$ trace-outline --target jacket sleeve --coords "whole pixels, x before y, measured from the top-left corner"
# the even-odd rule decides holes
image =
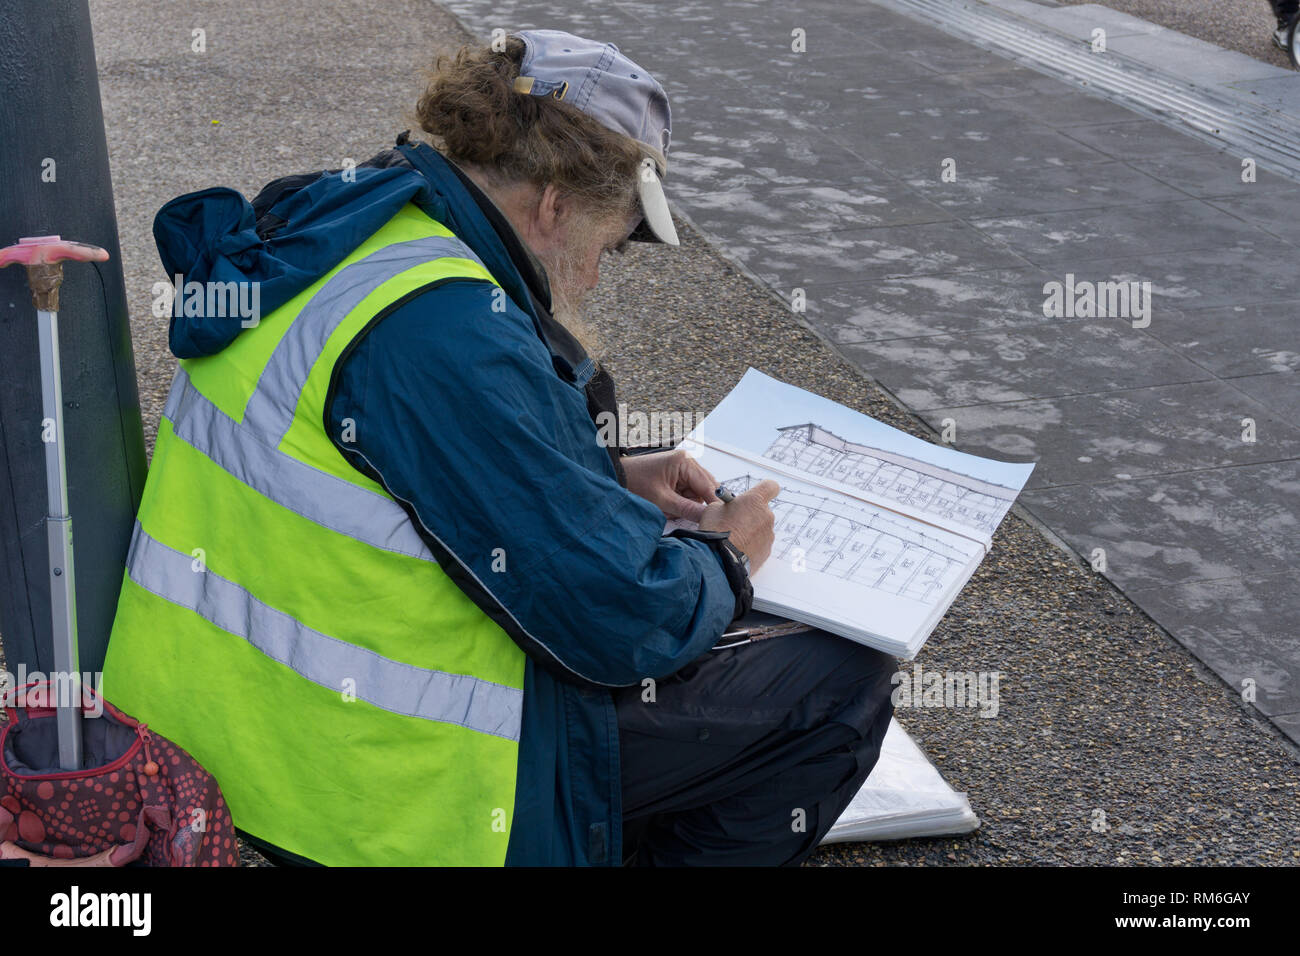
[[[658,508],[621,486],[588,412],[583,389],[559,377],[530,317],[507,300],[507,312],[493,311],[493,285],[457,279],[412,298],[374,325],[340,362],[327,403],[325,424],[343,455],[400,501],[446,573],[534,659],[562,679],[590,686],[625,686],[672,674],[708,650],[732,618],[736,600],[717,556],[702,542],[661,536],[664,519]],[[352,443],[341,444],[342,421],[352,419]]]

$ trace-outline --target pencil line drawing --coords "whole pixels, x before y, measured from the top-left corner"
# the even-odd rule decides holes
[[[813,422],[777,428],[778,434],[762,456],[812,475],[825,477],[868,493],[873,499],[893,501],[992,535],[1015,499],[1017,490],[887,451],[848,441]]]
[[[809,573],[833,577],[864,587],[933,605],[959,577],[973,554],[920,530],[916,522],[900,519],[888,512],[785,486],[770,505],[775,515],[773,557]],[[761,480],[747,474],[721,482],[729,490],[739,495]]]

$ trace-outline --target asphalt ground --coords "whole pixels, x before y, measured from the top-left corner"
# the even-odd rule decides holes
[[[1300,772],[1295,752],[1265,723],[1225,698],[1224,687],[1108,583],[1080,565],[1015,512],[1000,529],[991,552],[917,659],[927,669],[1000,672],[998,716],[945,708],[901,710],[898,718],[957,789],[965,791],[984,824],[973,834],[958,838],[838,846],[818,851],[812,865],[955,864],[1294,864],[1300,861]],[[150,235],[153,214],[165,201],[190,190],[226,184],[251,196],[272,177],[362,160],[391,143],[419,92],[421,68],[467,38],[452,16],[426,0],[284,2],[251,7],[233,0],[179,6],[159,0],[91,0],[143,410],[150,444],[175,364],[166,347],[166,320],[151,316],[152,284],[163,278]],[[601,352],[633,410],[703,412],[714,405],[750,365],[921,436],[925,430],[796,320],[783,303],[741,275],[680,221],[681,249],[637,246],[605,265],[589,318],[603,344]],[[192,29],[206,30],[206,53],[191,52]],[[262,862],[250,849],[243,861]]]
[[[1276,26],[1276,19],[1267,0],[1110,0],[1100,5],[1139,17],[1153,23],[1284,68],[1292,68],[1288,56],[1272,43],[1271,35]],[[1080,5],[1088,0],[1061,0],[1060,5]]]

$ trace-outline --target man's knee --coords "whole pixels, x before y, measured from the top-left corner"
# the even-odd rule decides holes
[[[850,647],[828,675],[827,693],[842,702],[839,707],[826,713],[826,719],[847,723],[863,734],[878,721],[882,710],[892,715],[893,678],[898,669],[897,659],[881,651],[840,638],[834,639]]]

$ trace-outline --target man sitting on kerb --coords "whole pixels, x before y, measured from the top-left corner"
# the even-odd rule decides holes
[[[722,502],[715,479],[681,450],[634,455],[602,442],[597,418],[618,408],[610,375],[582,346],[581,303],[597,282],[600,258],[632,241],[679,245],[662,187],[669,152],[670,106],[659,82],[611,45],[545,29],[509,36],[502,49],[468,48],[440,63],[416,110],[432,146],[407,137],[355,168],[278,178],[251,203],[229,188],[184,195],[161,209],[154,229],[168,277],[258,284],[262,314],[254,321],[187,308],[173,317],[169,344],[182,362],[165,409],[105,666],[105,695],[192,754],[218,778],[241,834],[277,862],[337,865],[789,865],[807,859],[873,768],[890,719],[891,657],[813,628],[756,642],[723,638],[739,621],[752,622],[750,578],[773,548],[772,481]],[[697,519],[701,531],[663,534],[666,517]]]

